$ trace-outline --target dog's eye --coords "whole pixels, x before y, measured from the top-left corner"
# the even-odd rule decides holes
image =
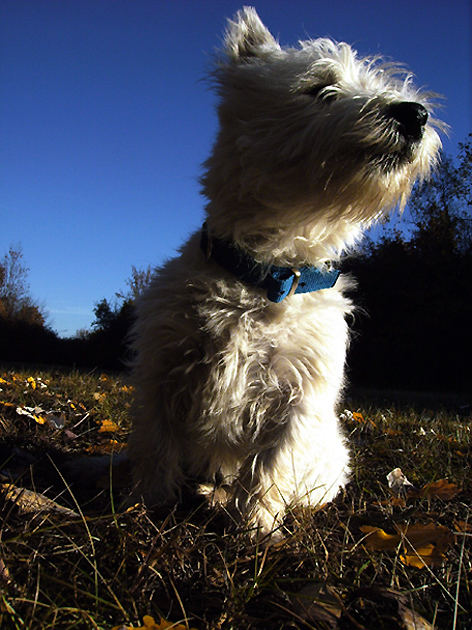
[[[313,98],[316,98],[320,97],[321,92],[332,85],[330,84],[316,84],[318,85],[313,85],[306,88],[303,92],[303,94],[307,95]],[[322,95],[321,100],[328,102],[334,100],[335,100],[335,92],[329,92]]]
[[[317,84],[319,85],[314,85],[310,86],[303,91],[304,94],[309,96],[316,97],[318,96],[323,89],[327,87],[327,85],[323,84]]]

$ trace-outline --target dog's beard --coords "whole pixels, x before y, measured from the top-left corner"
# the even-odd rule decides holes
[[[414,161],[419,143],[415,142],[413,143],[405,143],[404,147],[398,150],[390,151],[372,156],[367,161],[370,170],[381,172],[383,174],[387,174],[408,164]]]

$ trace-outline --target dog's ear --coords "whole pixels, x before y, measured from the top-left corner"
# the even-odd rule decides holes
[[[228,20],[228,27],[225,36],[225,44],[226,52],[232,61],[239,62],[244,62],[251,58],[274,52],[274,50],[280,50],[279,44],[261,21],[256,11],[253,7],[245,7],[236,13],[234,20]]]

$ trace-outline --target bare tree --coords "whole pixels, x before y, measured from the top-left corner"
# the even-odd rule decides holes
[[[152,270],[149,265],[144,269],[137,269],[133,264],[130,278],[126,279],[127,290],[115,293],[117,298],[122,299],[126,302],[129,301],[134,302],[141,294],[150,283],[152,276]]]
[[[29,293],[29,285],[27,281],[27,277],[29,270],[23,263],[23,253],[20,246],[15,247],[11,246],[8,251],[0,261],[0,317],[7,320],[15,320],[42,325],[45,325],[45,317],[39,305],[35,304]]]

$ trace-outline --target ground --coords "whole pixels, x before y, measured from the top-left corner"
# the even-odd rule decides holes
[[[126,503],[127,468],[95,477],[89,463],[76,465],[72,475],[70,465],[78,457],[120,452],[125,446],[129,430],[133,392],[125,377],[77,372],[3,369],[0,373],[0,626],[4,628],[85,628],[270,629],[300,628],[331,629],[472,628],[472,523],[471,434],[470,409],[451,398],[441,410],[435,396],[395,404],[380,396],[348,397],[339,410],[353,453],[353,480],[334,502],[317,510],[292,511],[286,521],[287,539],[273,546],[251,543],[244,531],[234,529],[223,514],[188,499],[182,505],[154,514],[138,503]],[[412,484],[389,488],[387,474],[398,467]]]

